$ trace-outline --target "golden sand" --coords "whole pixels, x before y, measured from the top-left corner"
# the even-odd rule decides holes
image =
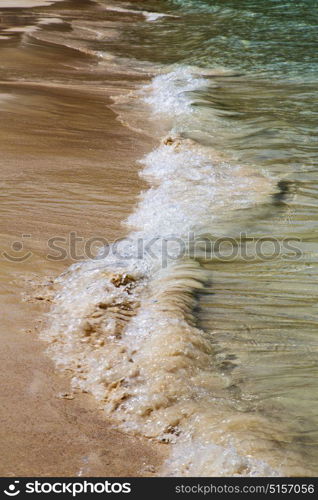
[[[45,54],[22,54],[17,43],[17,49],[12,45],[1,52],[5,79],[0,84],[0,103],[2,118],[0,128],[1,169],[0,186],[1,207],[0,230],[1,251],[12,257],[7,258],[2,254],[0,261],[0,303],[2,321],[0,326],[1,354],[1,379],[0,438],[2,445],[0,474],[4,476],[90,476],[153,475],[162,460],[164,448],[145,439],[131,437],[113,429],[89,395],[70,394],[69,379],[56,372],[53,364],[44,352],[46,345],[38,340],[34,327],[41,319],[47,308],[45,301],[23,302],[23,294],[29,295],[30,283],[41,282],[49,275],[56,276],[72,262],[70,256],[59,262],[47,259],[48,251],[47,240],[55,236],[68,239],[71,230],[82,238],[105,237],[110,241],[125,234],[119,224],[131,211],[141,187],[135,160],[151,148],[149,141],[121,126],[111,108],[107,89],[84,85],[63,85],[61,81],[53,82],[50,73],[57,71],[60,77],[67,70],[64,61],[73,62],[72,53],[64,49],[65,61],[61,51],[47,59]],[[1,2],[1,7],[28,7],[53,3],[31,1]],[[22,262],[12,261],[29,253],[31,257]],[[17,242],[24,245],[20,248],[12,245]]]

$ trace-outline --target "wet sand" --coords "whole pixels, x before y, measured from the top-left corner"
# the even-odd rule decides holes
[[[135,161],[152,148],[151,140],[134,133],[120,124],[110,107],[111,79],[116,88],[116,76],[109,75],[108,86],[69,82],[74,72],[70,62],[85,65],[86,61],[74,56],[71,50],[63,49],[63,63],[59,64],[59,54],[53,54],[47,60],[44,51],[20,53],[20,36],[16,33],[8,46],[2,48],[3,67],[1,71],[0,96],[1,119],[0,134],[1,166],[0,270],[1,344],[1,407],[0,411],[2,452],[0,470],[1,476],[134,476],[155,474],[164,457],[166,447],[141,438],[132,437],[115,430],[99,410],[93,398],[85,394],[70,394],[69,378],[57,371],[45,353],[46,344],[38,340],[37,332],[47,309],[45,301],[23,301],[23,295],[28,296],[34,283],[41,283],[49,276],[56,276],[72,262],[70,255],[61,261],[48,260],[47,241],[53,237],[67,238],[72,231],[82,238],[103,237],[110,242],[126,233],[120,223],[131,211],[142,186]],[[49,77],[50,71],[65,75],[53,83]],[[23,6],[45,4],[50,2],[23,2]],[[29,251],[32,255],[27,260],[22,259]],[[78,257],[83,257],[80,243]],[[5,2],[13,6],[19,2]],[[21,257],[22,262],[12,261]]]
[[[47,6],[57,2],[62,1],[63,0],[6,0],[2,0],[1,4],[1,8],[27,8],[43,6]]]

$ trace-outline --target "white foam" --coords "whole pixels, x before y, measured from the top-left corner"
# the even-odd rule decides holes
[[[273,189],[273,183],[271,179],[238,165],[232,166],[224,161],[220,162],[204,148],[196,148],[191,141],[179,139],[172,139],[173,144],[163,144],[142,160],[145,167],[141,174],[153,187],[143,194],[137,209],[128,219],[129,225],[138,228],[141,235],[147,240],[160,236],[176,236],[184,238],[191,232],[195,232],[197,236],[204,232],[213,232],[213,225],[216,218],[226,213],[228,218],[230,212],[238,208],[244,208],[254,205],[267,198]]]
[[[218,217],[228,219],[237,208],[253,206],[270,194],[273,189],[272,181],[248,168],[221,160],[214,151],[172,134],[157,148],[142,160],[144,168],[141,174],[151,186],[141,197],[136,211],[128,218],[129,240],[119,256],[112,245],[110,255],[95,262],[84,262],[72,267],[60,280],[51,315],[52,323],[43,336],[50,341],[50,353],[59,366],[73,370],[73,386],[92,393],[100,402],[105,411],[126,430],[175,444],[171,456],[166,465],[165,474],[217,475],[273,475],[277,473],[265,463],[264,453],[270,458],[271,443],[269,425],[261,418],[242,416],[231,406],[227,390],[232,380],[217,369],[212,335],[197,328],[194,313],[197,293],[205,286],[207,275],[196,260],[179,254],[179,243],[175,242],[169,250],[170,258],[164,261],[162,241],[172,236],[183,239],[193,230],[196,236],[212,230]],[[192,116],[191,93],[207,84],[206,78],[192,75],[188,68],[182,68],[158,76],[141,93],[155,113],[166,113],[173,119],[183,115]],[[136,249],[141,240],[145,246],[153,240],[152,252],[137,256]],[[266,429],[266,436],[259,446],[253,430],[257,426]]]
[[[174,116],[181,115],[185,113],[189,113],[193,111],[192,102],[187,93],[202,89],[206,87],[209,82],[204,78],[194,76],[192,71],[185,67],[180,67],[171,72],[162,74],[155,77],[149,86],[145,86],[146,94],[144,98],[145,102],[151,105],[153,113],[157,114],[164,113]]]
[[[159,19],[161,19],[166,17],[170,17],[169,15],[160,13],[151,12],[143,11],[143,15],[144,15],[147,21],[152,22],[156,21]]]
[[[38,24],[42,25],[57,24],[62,24],[64,23],[63,19],[51,17],[43,17],[42,19],[41,17],[38,23]]]
[[[153,22],[159,19],[167,17],[174,17],[172,18],[178,17],[178,16],[162,13],[153,12],[141,10],[130,9],[117,6],[113,6],[109,5],[110,6],[106,6],[106,10],[115,12],[124,13],[130,13],[138,15],[143,15],[146,19],[147,21],[152,22]]]
[[[180,440],[173,448],[170,457],[166,462],[164,471],[167,476],[174,476],[179,475],[193,477],[225,476],[232,477],[240,476],[257,477],[275,477],[279,474],[265,462],[261,460],[253,459],[250,457],[241,455],[234,446],[225,447],[209,442],[188,439],[184,441]]]

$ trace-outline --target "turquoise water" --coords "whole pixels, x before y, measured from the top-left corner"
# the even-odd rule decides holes
[[[205,122],[200,125],[212,143],[232,150],[241,158],[253,160],[265,165],[269,163],[276,168],[286,166],[286,170],[295,169],[314,168],[317,156],[317,127],[318,101],[317,97],[318,55],[318,7],[316,1],[207,1],[176,0],[167,2],[147,2],[148,8],[176,14],[178,18],[164,18],[163,22],[138,24],[125,35],[128,46],[123,54],[159,64],[195,65],[201,68],[223,68],[235,75],[219,82],[218,88],[199,93],[195,105],[213,111],[213,117],[205,113]],[[211,134],[212,128],[217,129],[216,133]]]
[[[318,61],[318,6],[316,1],[287,2],[283,1],[212,1],[202,2],[177,0],[172,3],[185,9],[189,31],[188,44],[193,42],[191,35],[194,31],[195,46],[183,60],[188,63],[206,67],[218,65],[241,72],[244,85],[240,85],[240,79],[236,82],[231,82],[218,92],[208,93],[208,103],[228,118],[227,123],[231,120],[233,128],[252,126],[257,128],[249,134],[247,130],[239,140],[231,137],[231,146],[249,156],[252,148],[253,159],[266,160],[266,153],[270,148],[270,157],[274,159],[276,164],[289,164],[293,168],[301,168],[314,166],[317,159],[317,127],[318,105],[317,93]]]
[[[199,44],[187,60],[204,65],[219,63],[242,71],[253,72],[263,76],[290,78],[298,78],[302,81],[314,81],[317,74],[317,24],[318,18],[316,1],[285,2],[281,1],[212,1],[208,2],[184,1],[174,0],[173,4],[178,5],[185,10],[189,25],[194,29],[197,22],[200,26],[196,30],[195,38]],[[190,35],[188,42],[192,41]]]

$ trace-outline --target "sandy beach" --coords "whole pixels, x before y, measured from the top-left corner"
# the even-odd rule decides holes
[[[291,3],[287,14],[284,0],[267,1],[181,0],[7,0],[0,3],[0,211],[0,297],[1,383],[0,436],[3,450],[0,471],[3,476],[45,476],[308,477],[317,475],[317,315],[314,306],[317,302],[317,126],[316,32],[313,0]]]
[[[1,353],[1,408],[0,412],[2,453],[0,474],[6,476],[121,476],[154,474],[164,455],[164,448],[145,439],[129,436],[114,429],[104,416],[91,396],[84,394],[70,394],[69,378],[56,371],[51,360],[45,354],[46,344],[37,339],[47,307],[45,301],[23,299],[50,276],[56,276],[72,263],[70,255],[58,262],[48,259],[48,240],[53,237],[67,238],[72,231],[84,240],[94,237],[106,238],[111,241],[125,234],[120,222],[130,213],[142,186],[135,160],[151,147],[151,141],[122,126],[110,108],[111,79],[116,80],[116,75],[109,75],[109,82],[96,85],[72,80],[75,72],[70,63],[84,67],[79,78],[85,79],[85,60],[66,48],[62,52],[48,49],[22,51],[21,36],[12,20],[23,25],[23,18],[17,10],[13,16],[2,9],[1,15],[12,38],[3,48],[0,90],[2,119],[0,129],[1,171],[1,220],[0,235],[2,256],[0,261]],[[22,7],[48,5],[53,2],[8,2],[1,2],[1,7],[21,7],[21,13],[26,14]],[[49,73],[60,74],[60,81],[50,82]]]

